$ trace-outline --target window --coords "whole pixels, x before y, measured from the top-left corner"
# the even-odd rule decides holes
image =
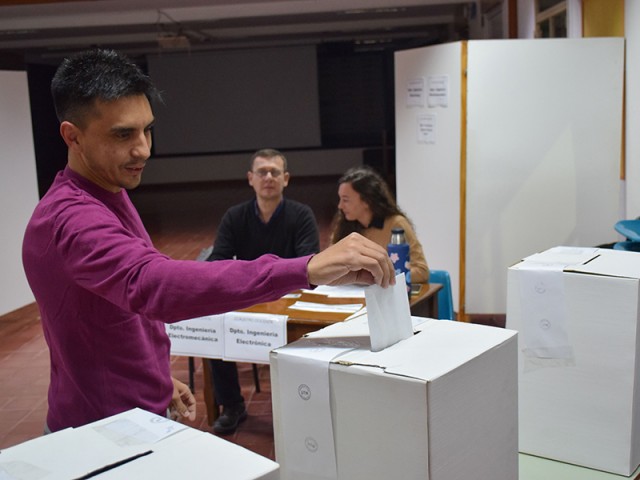
[[[558,38],[567,37],[567,0],[536,0],[536,29],[535,36],[538,38]]]

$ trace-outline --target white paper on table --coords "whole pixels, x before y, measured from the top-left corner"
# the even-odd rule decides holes
[[[283,298],[288,298],[290,299],[295,298],[299,298],[301,295],[301,293],[290,293],[283,295],[282,299]]]
[[[520,292],[522,311],[522,333],[523,352],[526,358],[545,359],[573,359],[573,350],[570,344],[566,326],[567,320],[567,314],[565,298],[563,265],[533,265],[529,267],[525,264],[519,267],[520,283]]]
[[[304,290],[305,293],[314,294],[325,295],[332,298],[365,298],[365,292],[364,294],[365,287],[358,285],[351,285],[333,286],[321,285],[312,290]]]
[[[413,335],[413,329],[404,272],[396,276],[396,284],[390,286],[386,289],[376,285],[372,285],[365,290],[367,310],[371,340],[371,351],[377,352]]]
[[[363,304],[331,304],[299,301],[298,301],[288,307],[290,309],[297,310],[321,312],[342,313],[354,313],[362,309]]]

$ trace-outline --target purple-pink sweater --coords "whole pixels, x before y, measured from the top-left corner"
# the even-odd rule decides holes
[[[230,311],[278,298],[292,290],[309,287],[306,270],[310,256],[282,260],[268,254],[252,262],[234,260],[213,262],[175,261],[156,250],[126,192],[110,193],[67,168],[59,173],[50,189],[37,206],[27,227],[23,245],[23,265],[40,310],[45,337],[50,350],[51,374],[48,398],[49,406],[47,425],[53,431],[85,424],[136,407],[164,415],[170,402],[173,390],[169,365],[170,342],[165,332],[164,324],[195,317]]]

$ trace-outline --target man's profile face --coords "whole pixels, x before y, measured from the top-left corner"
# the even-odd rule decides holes
[[[289,173],[284,171],[284,162],[281,157],[277,156],[272,158],[260,157],[256,157],[253,163],[252,170],[247,173],[249,183],[253,188],[258,198],[264,200],[278,200],[282,198],[284,188],[288,185],[289,177]]]
[[[108,191],[117,192],[123,188],[132,189],[139,185],[145,164],[150,155],[151,143],[151,130],[154,119],[150,105],[145,95],[135,95],[108,102],[97,101],[83,128],[77,127],[77,140],[71,147],[74,159],[72,168],[80,174]]]

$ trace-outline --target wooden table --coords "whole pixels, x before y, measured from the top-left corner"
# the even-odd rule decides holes
[[[314,312],[288,309],[288,307],[297,301],[331,304],[348,304],[365,303],[364,298],[339,298],[311,293],[301,292],[300,297],[295,298],[285,297],[275,301],[255,305],[246,309],[240,310],[247,312],[276,314],[289,316],[287,323],[287,341],[292,342],[311,332],[318,330],[334,323],[343,321],[352,314],[348,313],[326,312]],[[410,309],[413,316],[432,318],[438,318],[438,293],[442,288],[442,284],[422,284],[419,292],[410,298]],[[211,426],[218,416],[218,407],[215,402],[209,362],[203,361],[204,389],[204,399],[207,410],[207,419]]]

